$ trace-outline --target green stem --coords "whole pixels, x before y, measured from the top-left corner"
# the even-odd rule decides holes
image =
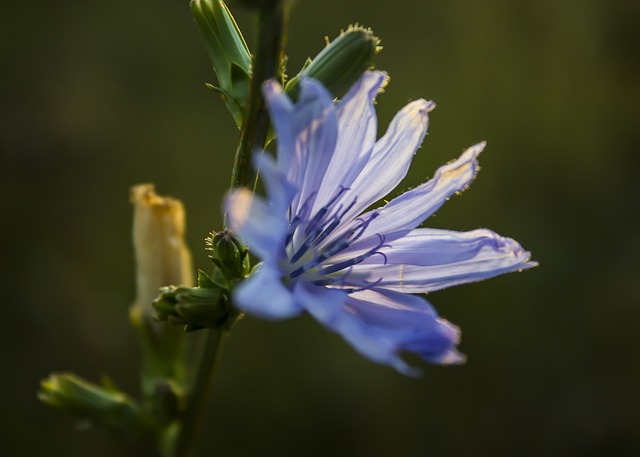
[[[222,329],[213,331],[208,330],[207,339],[202,353],[201,360],[195,380],[188,397],[187,409],[181,424],[174,455],[178,457],[191,457],[195,455],[197,444],[203,425],[204,414],[207,407],[212,385],[212,380],[221,357],[221,350],[228,335],[228,330]]]
[[[238,147],[236,153],[231,183],[232,188],[246,186],[257,178],[257,174],[252,176],[250,163],[252,152],[256,149],[264,149],[269,128],[269,120],[261,90],[262,82],[277,76],[284,55],[285,31],[288,15],[288,0],[261,0],[258,7],[256,51],[252,65],[252,79]],[[194,457],[211,389],[213,376],[221,354],[221,349],[229,333],[229,328],[215,331],[208,330],[207,339],[204,344],[197,375],[188,397],[187,409],[184,414],[175,448],[174,457]]]
[[[251,85],[238,147],[236,153],[231,183],[232,188],[246,186],[257,178],[251,174],[251,154],[256,149],[263,149],[265,145],[269,127],[269,120],[261,90],[262,82],[277,76],[284,53],[286,37],[285,31],[288,15],[288,5],[286,0],[263,0],[258,8],[256,50],[253,61]]]

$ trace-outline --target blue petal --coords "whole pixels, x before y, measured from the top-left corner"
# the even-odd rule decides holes
[[[415,352],[425,360],[436,363],[458,363],[464,359],[455,349],[459,336],[457,328],[439,318],[429,304],[419,297],[382,290],[369,290],[345,295],[343,291],[322,288],[308,284],[299,283],[295,291],[297,299],[313,316],[330,329],[342,335],[358,352],[375,362],[392,366],[402,373],[415,376],[418,372],[403,361],[400,354],[405,351]]]
[[[342,311],[342,306],[347,296],[346,292],[338,289],[332,289],[321,286],[317,286],[306,281],[298,281],[295,286],[294,293],[298,302],[313,316],[321,322],[326,323],[333,322]]]
[[[456,349],[460,336],[459,329],[445,320],[439,318],[427,301],[420,297],[396,292],[377,289],[372,289],[350,294],[345,307],[359,319],[362,332],[352,339],[352,344],[359,344],[362,350],[367,351],[370,347],[369,338],[386,339],[393,342],[393,352],[386,355],[388,363],[406,374],[417,374],[415,370],[408,367],[398,355],[402,352],[414,352],[428,362],[444,364],[462,363],[465,359]],[[384,354],[369,354],[370,358]]]
[[[278,168],[284,171],[292,169],[292,163],[294,160],[294,139],[293,130],[294,106],[292,102],[284,92],[281,86],[274,78],[263,83],[263,93],[270,113],[270,117],[278,136],[277,141],[278,147],[277,160]]]
[[[468,232],[455,232],[426,230],[419,229],[406,239],[400,239],[390,243],[390,247],[381,249],[384,255],[370,257],[369,262],[353,266],[348,276],[349,283],[356,285],[366,285],[376,281],[377,287],[407,293],[416,293],[429,292],[461,284],[478,281],[506,273],[534,267],[538,263],[529,261],[530,253],[526,251],[513,239],[502,237],[487,230],[479,230]],[[429,237],[435,233],[439,233],[440,238],[433,240]],[[397,245],[398,251],[393,251]]]
[[[251,276],[237,286],[234,293],[234,302],[241,310],[258,317],[275,320],[294,317],[300,314],[303,310],[295,301],[291,293],[282,283],[281,279],[282,273],[277,267],[265,263],[257,266]]]
[[[418,228],[395,240],[385,242],[386,246],[379,250],[385,256],[374,256],[365,260],[362,264],[379,264],[394,265],[403,264],[423,266],[436,266],[462,262],[477,257],[481,250],[486,249],[497,251],[503,250],[508,243],[507,239],[488,229],[480,229],[464,232],[440,229],[424,228]]]
[[[365,73],[343,98],[337,106],[338,134],[335,151],[319,190],[313,213],[333,198],[340,187],[348,188],[367,164],[376,140],[377,130],[377,120],[374,102],[375,98],[388,79],[386,73],[370,71]],[[349,200],[348,194],[344,196]]]
[[[251,250],[259,257],[264,260],[279,261],[284,255],[284,241],[288,232],[287,211],[297,188],[288,182],[284,174],[276,165],[269,155],[263,152],[254,154],[254,161],[264,180],[269,199],[265,200],[255,195],[247,189],[234,189],[228,195],[225,202],[225,207],[229,225],[248,245]]]
[[[351,185],[351,195],[357,196],[357,202],[347,214],[345,220],[354,217],[370,205],[387,195],[405,177],[410,165],[412,158],[426,135],[428,124],[428,114],[436,105],[432,102],[420,99],[409,104],[396,114],[383,137],[375,144],[369,160],[365,167]]]
[[[278,167],[269,154],[263,151],[254,154],[254,163],[257,170],[262,177],[266,188],[266,192],[273,209],[273,212],[279,214],[286,214],[292,201],[297,189],[293,184],[289,183],[284,172]]]
[[[239,188],[230,191],[225,200],[225,208],[229,227],[241,237],[247,244],[250,250],[262,259],[271,259],[275,261],[281,258],[284,254],[284,244],[288,229],[288,223],[285,210],[281,208],[275,208],[260,197],[256,196],[246,188]]]
[[[291,105],[287,97],[273,81],[264,86],[266,100],[271,112],[271,118],[279,138],[279,160],[278,167],[287,173],[287,180],[298,188],[299,192],[292,204],[293,214],[297,214],[302,205],[311,206],[333,155],[337,137],[337,118],[331,94],[318,82],[308,78],[301,80],[301,90],[299,100],[295,105]]]
[[[418,226],[444,204],[449,197],[466,189],[475,177],[479,168],[476,158],[485,147],[486,143],[482,142],[468,149],[456,160],[439,168],[436,173],[434,178],[392,200],[382,208],[374,210],[380,214],[368,227],[362,237],[363,241],[369,237],[377,237],[377,234],[391,233],[402,230],[410,230]],[[361,217],[366,219],[370,212]]]
[[[301,161],[303,174],[297,206],[292,207],[293,213],[297,215],[299,208],[303,205],[312,205],[324,176],[335,151],[337,136],[337,119],[331,94],[317,81],[310,79],[303,79],[300,84],[301,88],[300,98],[296,106],[296,130],[294,130],[295,140],[295,155]]]

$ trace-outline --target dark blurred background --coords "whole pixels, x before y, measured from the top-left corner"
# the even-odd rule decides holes
[[[429,298],[442,315],[463,328],[462,350],[470,359],[461,367],[424,366],[424,378],[410,379],[361,358],[342,341],[307,317],[276,324],[247,318],[236,327],[226,349],[211,401],[202,455],[335,456],[640,456],[640,252],[638,172],[639,36],[640,2],[629,0],[475,0],[441,1],[299,0],[293,10],[288,49],[291,73],[323,47],[325,35],[333,37],[353,21],[373,27],[385,46],[376,63],[393,77],[378,104],[381,132],[397,110],[414,97],[436,100],[429,133],[402,188],[417,185],[470,144],[487,139],[480,176],[462,197],[452,199],[427,225],[462,230],[486,226],[520,241],[540,263],[540,268],[431,294]],[[142,455],[139,448],[96,431],[75,432],[76,419],[43,407],[35,398],[39,383],[50,371],[70,370],[95,381],[107,372],[121,388],[137,393],[138,344],[126,316],[135,292],[128,189],[138,182],[155,182],[159,192],[183,199],[188,215],[188,238],[197,266],[209,267],[202,242],[209,230],[221,228],[220,201],[228,185],[237,132],[222,102],[203,83],[215,81],[186,0],[34,1],[4,2],[0,8],[0,125],[4,312],[2,322],[1,431],[3,455],[104,456]],[[230,5],[250,40],[251,17],[232,1]]]

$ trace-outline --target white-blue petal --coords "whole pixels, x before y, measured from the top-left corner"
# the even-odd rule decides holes
[[[351,294],[346,303],[347,308],[353,312],[367,326],[365,330],[368,335],[377,338],[386,338],[394,341],[394,352],[390,355],[392,364],[396,368],[405,364],[398,355],[402,352],[414,352],[428,362],[446,364],[461,363],[465,359],[456,349],[460,336],[459,329],[445,320],[438,317],[434,310],[426,300],[420,297],[381,289],[370,289]]]
[[[332,96],[320,83],[309,78],[304,78],[300,84],[301,90],[298,102],[293,105],[277,83],[269,80],[263,87],[265,97],[278,138],[278,168],[285,172],[288,181],[299,189],[292,204],[293,215],[297,214],[301,206],[306,204],[310,209],[334,152],[337,138],[337,118]]]
[[[256,169],[264,181],[269,202],[270,202],[274,212],[280,214],[286,214],[297,190],[297,188],[286,179],[286,173],[280,169],[268,153],[263,151],[254,153],[254,162]]]
[[[338,130],[336,113],[331,94],[318,82],[308,78],[302,80],[300,84],[301,88],[300,97],[295,107],[294,142],[294,155],[301,165],[300,176],[301,181],[297,183],[300,190],[298,197],[292,207],[293,214],[298,214],[300,207],[305,204],[311,209],[327,169],[335,151]]]
[[[265,263],[255,268],[251,276],[237,286],[234,292],[234,303],[241,310],[257,317],[274,320],[290,318],[301,314],[303,310],[296,302],[292,294],[283,284],[281,279],[282,273],[276,266]]]
[[[364,73],[360,79],[349,91],[337,105],[338,135],[334,154],[328,167],[317,196],[313,213],[333,198],[340,187],[348,188],[362,171],[370,157],[377,135],[377,121],[374,100],[387,80],[387,76],[385,72],[372,71]],[[350,200],[348,191],[345,195],[346,200]]]
[[[284,171],[292,170],[294,158],[294,139],[293,130],[294,106],[292,102],[284,92],[280,84],[275,79],[271,79],[263,83],[263,92],[268,109],[269,109],[271,121],[278,135],[277,142],[278,148],[277,160],[278,168]]]
[[[497,251],[503,251],[513,240],[509,240],[488,229],[479,229],[463,232],[442,229],[424,228],[419,228],[413,230],[402,237],[391,241],[385,241],[385,246],[379,250],[383,254],[367,258],[362,264],[379,264],[393,265],[404,264],[422,266],[431,266],[446,265],[461,262],[475,258],[482,249]]]
[[[230,191],[225,200],[225,208],[229,227],[241,237],[252,252],[262,259],[276,261],[284,255],[284,245],[288,228],[285,209],[275,207],[245,188],[239,188]]]
[[[466,189],[475,177],[479,168],[476,158],[486,146],[483,142],[468,149],[456,160],[439,168],[433,178],[427,182],[415,188],[408,191],[392,200],[382,208],[374,210],[379,213],[378,217],[371,222],[362,236],[363,241],[370,237],[377,237],[377,234],[391,233],[402,230],[410,230],[418,226],[444,204],[447,199],[453,195]],[[366,218],[369,212],[361,217]]]
[[[416,231],[417,235],[404,241],[391,242],[391,248],[386,249],[386,265],[383,256],[371,256],[369,263],[356,264],[349,273],[348,281],[356,285],[377,282],[377,287],[407,293],[416,293],[429,292],[461,284],[479,281],[502,274],[534,267],[538,263],[530,261],[530,253],[526,251],[513,239],[502,237],[487,230],[480,230],[464,233],[449,232],[438,242],[431,243],[426,232]],[[393,252],[393,244],[400,248],[397,254]],[[459,240],[461,246],[455,246]],[[375,258],[380,257],[382,262]]]
[[[330,329],[338,333],[361,354],[375,362],[390,365],[406,375],[415,375],[420,373],[406,364],[401,357],[401,353],[407,351],[414,352],[426,360],[435,363],[456,363],[464,360],[454,348],[459,339],[459,333],[456,327],[437,317],[436,313],[424,299],[410,295],[381,290],[369,290],[353,293],[345,296],[341,291],[322,288],[307,284],[296,288],[295,293],[300,302],[313,316]]]
[[[350,186],[351,190],[349,196],[357,196],[356,203],[345,217],[345,221],[354,217],[369,206],[385,196],[400,183],[406,175],[413,157],[423,140],[428,128],[428,114],[436,105],[432,102],[420,99],[408,104],[395,116],[383,137],[376,142],[368,162],[364,168]]]

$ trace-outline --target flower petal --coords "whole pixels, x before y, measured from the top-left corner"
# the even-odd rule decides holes
[[[312,214],[333,198],[340,187],[349,187],[367,164],[376,140],[377,130],[377,121],[374,100],[388,78],[385,72],[371,71],[365,73],[343,98],[337,106],[338,134],[335,151],[321,185]]]
[[[472,259],[478,255],[482,249],[488,248],[494,251],[504,250],[507,245],[514,240],[509,240],[488,229],[479,229],[463,232],[442,229],[418,228],[410,232],[406,235],[393,241],[388,242],[380,251],[385,256],[374,256],[365,260],[362,264],[383,264],[390,265],[403,264],[423,266],[432,266],[447,265]]]
[[[281,279],[282,273],[277,267],[267,264],[260,264],[247,279],[238,285],[234,292],[234,302],[241,310],[258,317],[273,320],[290,318],[298,315],[304,310],[295,301],[291,293],[282,283]]]
[[[400,354],[406,351],[414,352],[425,360],[436,363],[460,363],[464,358],[454,349],[459,339],[459,332],[456,327],[441,319],[424,299],[410,295],[385,290],[369,290],[348,294],[343,306],[339,300],[328,301],[326,294],[338,295],[340,291],[322,288],[307,284],[296,288],[296,294],[302,305],[317,319],[330,329],[342,335],[349,344],[360,353],[375,362],[390,365],[402,373],[409,375],[416,375],[420,372],[412,368],[403,361]]]
[[[258,152],[254,154],[254,163],[256,168],[264,180],[267,194],[273,208],[273,211],[279,214],[286,214],[292,201],[297,189],[293,184],[289,183],[284,172],[279,168],[271,157],[267,152]]]
[[[439,168],[433,178],[425,183],[400,195],[381,208],[374,211],[380,214],[371,222],[362,236],[363,240],[378,234],[414,229],[441,207],[447,199],[453,195],[466,189],[475,177],[479,169],[478,163],[476,159],[484,148],[486,143],[482,142],[468,149],[456,160]],[[365,219],[372,213],[368,213],[360,217]]]
[[[281,86],[276,79],[271,79],[264,82],[262,87],[264,97],[270,113],[270,119],[278,135],[277,142],[278,147],[277,160],[278,168],[284,171],[292,169],[292,163],[294,160],[294,140],[292,119],[294,114],[294,104],[284,92]]]
[[[301,90],[298,102],[293,106],[276,82],[265,83],[264,89],[266,100],[271,112],[271,118],[279,138],[278,167],[287,173],[287,180],[299,189],[292,206],[293,214],[297,214],[302,204],[311,207],[334,152],[337,136],[337,118],[331,94],[318,82],[309,78],[301,80]]]
[[[347,195],[356,197],[357,201],[345,217],[345,221],[354,217],[370,205],[388,194],[405,177],[410,165],[412,158],[426,135],[428,124],[428,114],[436,105],[432,102],[421,99],[408,104],[394,117],[385,134],[374,146],[370,157],[365,167],[350,186],[351,192]]]
[[[356,285],[364,285],[376,282],[377,287],[407,293],[416,293],[429,292],[460,284],[478,281],[506,273],[534,267],[538,263],[529,261],[530,253],[526,251],[513,239],[502,237],[488,230],[476,230],[469,232],[455,232],[440,230],[420,229],[415,231],[406,239],[400,239],[390,243],[390,247],[381,249],[383,255],[369,257],[368,262],[354,266],[348,276],[349,283]]]
[[[288,228],[285,209],[275,208],[260,197],[255,196],[252,192],[244,188],[239,188],[230,191],[225,200],[225,208],[229,227],[241,237],[247,244],[250,250],[262,259],[279,258],[284,249],[284,243]]]

